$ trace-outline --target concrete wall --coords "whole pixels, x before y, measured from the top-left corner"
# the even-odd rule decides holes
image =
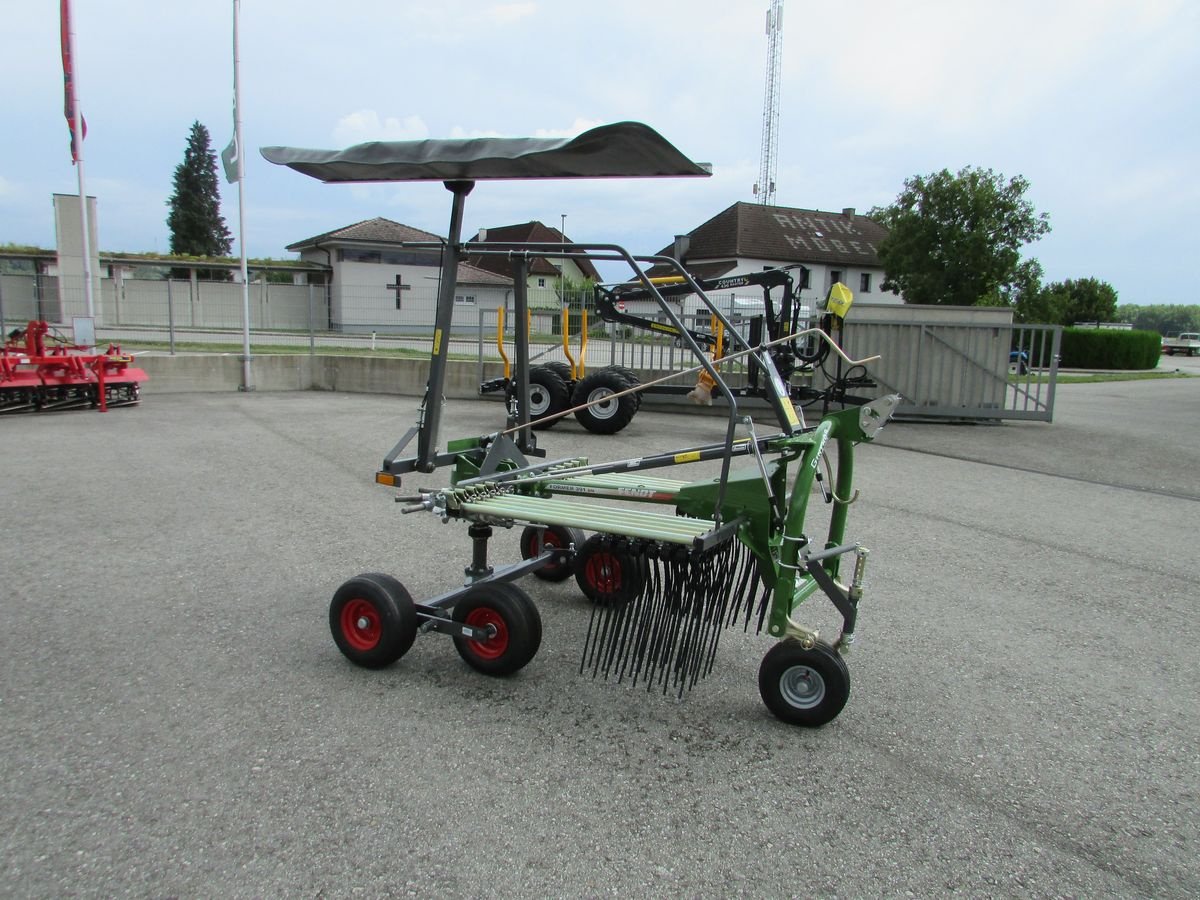
[[[255,390],[267,391],[320,390],[417,396],[423,395],[430,361],[425,358],[402,359],[356,356],[313,356],[297,354],[252,356],[251,372]],[[239,354],[181,354],[173,356],[155,353],[137,356],[136,364],[148,374],[149,380],[143,387],[143,394],[196,392],[238,391],[242,380],[242,364]],[[479,370],[477,362],[449,361],[444,394],[449,398],[469,399],[479,396]],[[497,363],[484,366],[484,379],[502,375],[501,365]]]

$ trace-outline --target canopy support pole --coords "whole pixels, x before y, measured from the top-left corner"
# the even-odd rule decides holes
[[[458,268],[461,255],[461,233],[466,197],[474,187],[474,181],[447,181],[443,183],[453,196],[450,225],[443,253],[433,337],[430,371],[423,406],[423,413],[418,439],[417,470],[432,473],[436,468],[437,445],[444,402],[444,391],[450,335],[454,310]]]

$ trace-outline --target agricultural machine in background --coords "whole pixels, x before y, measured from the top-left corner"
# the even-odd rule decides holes
[[[813,426],[806,423],[773,359],[772,350],[820,341],[850,368],[871,361],[850,359],[821,328],[793,334],[782,325],[778,337],[752,345],[718,310],[704,290],[674,259],[634,256],[614,244],[490,244],[471,253],[503,254],[513,263],[516,336],[508,424],[497,432],[439,443],[457,269],[466,249],[461,237],[465,199],[480,179],[697,176],[710,174],[643,124],[621,123],[593,129],[569,140],[483,138],[363,144],[338,152],[271,146],[261,151],[268,160],[327,182],[442,181],[453,197],[446,242],[411,242],[407,248],[441,250],[442,263],[428,381],[415,423],[385,457],[375,482],[398,489],[411,473],[420,473],[423,486],[395,499],[406,504],[403,513],[431,513],[443,523],[465,522],[472,547],[465,584],[418,602],[394,576],[373,572],[352,577],[337,589],[329,605],[329,626],[338,649],[351,663],[368,668],[387,667],[405,655],[419,635],[448,635],[467,666],[487,675],[509,676],[533,661],[542,641],[541,615],[529,594],[515,584],[528,573],[553,582],[574,578],[592,608],[579,671],[681,695],[711,671],[726,627],[754,628],[777,639],[759,666],[758,687],[765,706],[786,723],[820,727],[840,714],[850,694],[849,672],[843,659],[855,638],[867,551],[846,537],[848,509],[858,495],[853,483],[855,446],[873,439],[900,402],[895,395],[830,413]],[[703,373],[729,409],[724,441],[597,464],[581,456],[549,460],[532,432],[527,273],[529,260],[548,255],[625,263],[698,364],[689,373]],[[686,328],[647,272],[664,269],[712,312],[731,342],[715,360],[697,335]],[[721,374],[722,365],[752,359],[779,431],[762,435]],[[823,593],[841,618],[840,633],[830,642],[795,617],[803,602]],[[581,390],[589,410],[635,396],[644,388],[611,371],[612,383]],[[496,528],[518,528],[521,563],[490,566],[487,548]],[[692,481],[646,473],[703,461],[719,463],[719,476]],[[819,496],[829,509],[823,540],[805,530],[810,501]]]
[[[803,327],[808,323],[807,311],[800,302],[793,270],[804,283],[808,269],[799,264],[713,279],[695,279],[669,274],[613,285],[594,286],[595,309],[604,322],[673,339],[683,346],[683,332],[715,361],[729,353],[733,339],[716,316],[708,330],[627,312],[627,306],[639,301],[678,300],[694,294],[696,287],[707,293],[745,287],[762,288],[763,313],[748,317],[743,324],[746,341],[751,346],[763,345],[792,402],[806,409],[820,403],[822,415],[833,408],[865,404],[872,398],[855,395],[852,390],[876,386],[862,367],[843,368],[843,357],[829,351],[831,346],[841,346],[842,325],[854,297],[844,284],[833,285],[816,321],[816,330]],[[528,405],[533,429],[550,428],[569,408],[583,427],[596,434],[614,434],[629,424],[640,407],[643,394],[675,395],[705,406],[712,404],[715,384],[702,370],[694,386],[662,379],[642,387],[637,373],[624,365],[610,365],[586,373],[582,353],[576,362],[568,350],[568,316],[564,313],[564,352],[570,362],[552,361],[530,367]],[[750,355],[742,382],[731,388],[736,397],[769,400],[774,387],[764,369]],[[518,390],[506,357],[505,374],[481,384],[481,394],[503,390],[511,410]],[[823,375],[821,388],[793,376],[810,375],[818,369]],[[659,266],[650,271],[672,271],[670,266]],[[497,341],[502,342],[502,318]]]
[[[45,411],[75,408],[95,408],[105,412],[109,407],[138,403],[140,396],[140,384],[148,379],[144,371],[132,366],[133,357],[122,352],[119,346],[110,344],[104,352],[96,352],[95,348],[76,343],[59,334],[45,321],[29,321],[24,329],[15,329],[7,335],[0,353],[0,414],[31,411]]]

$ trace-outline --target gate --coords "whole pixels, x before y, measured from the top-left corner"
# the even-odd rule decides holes
[[[852,315],[845,325],[844,344],[851,355],[879,354],[881,359],[867,366],[863,379],[876,385],[866,390],[854,388],[851,393],[873,397],[897,392],[903,399],[896,416],[943,419],[1052,421],[1062,328],[1058,326],[919,322],[878,319],[856,320]],[[853,379],[855,373],[839,373],[840,377]]]

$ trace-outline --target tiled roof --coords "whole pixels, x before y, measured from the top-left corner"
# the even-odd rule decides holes
[[[385,218],[376,217],[296,242],[287,246],[286,250],[295,251],[321,243],[341,242],[352,243],[391,244],[409,241],[439,241],[443,239],[437,235],[407,226]]]
[[[790,263],[824,264],[879,267],[878,245],[889,232],[873,220],[849,210],[838,213],[739,202],[721,212],[689,233],[690,244],[684,262],[698,262],[748,257]],[[673,244],[661,252],[666,255],[672,254]]]
[[[482,241],[477,237],[468,242],[468,253],[470,244],[487,243],[566,243],[570,240],[558,229],[551,228],[537,220],[525,223],[487,229]],[[512,278],[512,264],[506,257],[477,255],[468,257],[472,265]],[[542,256],[529,261],[529,275],[559,275],[559,269]],[[589,259],[572,259],[584,276],[596,281],[600,280],[599,273]]]
[[[457,271],[457,283],[464,285],[502,286],[511,287],[513,282],[512,278],[497,274],[466,263],[459,263]]]

